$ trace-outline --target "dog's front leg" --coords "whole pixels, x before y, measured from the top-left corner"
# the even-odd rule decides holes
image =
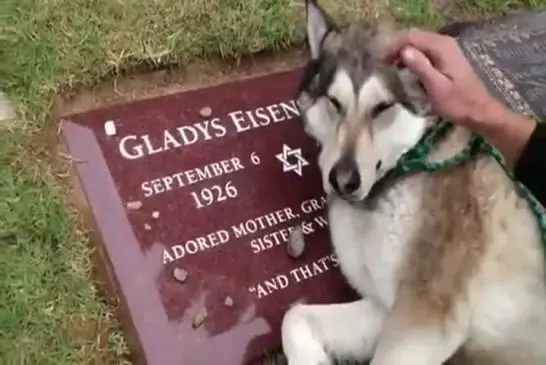
[[[326,365],[332,363],[332,358],[339,359],[369,360],[372,356],[377,338],[385,316],[385,311],[372,301],[367,299],[348,303],[320,305],[308,305],[300,304],[293,307],[284,315],[282,326],[282,337],[283,349],[289,365]]]
[[[451,358],[465,341],[467,337],[468,319],[466,311],[460,308],[452,308],[448,310],[427,303],[426,299],[420,299],[409,301],[401,299],[396,304],[386,319],[378,339],[377,348],[370,365],[441,365]]]

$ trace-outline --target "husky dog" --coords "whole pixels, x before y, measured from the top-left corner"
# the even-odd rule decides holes
[[[395,181],[374,193],[375,183],[397,164],[400,157],[415,145],[435,120],[429,111],[426,95],[417,80],[407,69],[383,66],[378,58],[393,32],[380,24],[358,22],[339,29],[313,0],[307,0],[307,32],[311,58],[302,78],[297,100],[306,133],[320,144],[319,165],[328,202],[328,216],[332,243],[343,274],[363,299],[354,302],[324,305],[298,304],[287,310],[282,322],[282,346],[290,365],[326,365],[342,359],[370,361],[372,365],[436,365],[446,363],[492,365],[546,365],[546,295],[544,255],[537,222],[525,199],[518,194],[513,183],[499,164],[487,154],[479,155],[468,163],[433,173],[416,173]],[[441,161],[454,155],[468,143],[470,132],[461,127],[455,127],[432,152],[429,159]]]

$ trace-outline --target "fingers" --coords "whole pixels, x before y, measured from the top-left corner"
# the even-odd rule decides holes
[[[424,53],[410,46],[407,46],[401,52],[401,57],[405,65],[416,74],[429,93],[447,87],[450,81],[447,77],[436,69]]]
[[[406,46],[410,45],[409,40],[409,35],[414,29],[410,29],[408,30],[404,30],[399,32],[394,38],[391,42],[388,47],[385,51],[383,58],[384,62],[388,63],[392,63],[399,58],[401,50]]]
[[[400,52],[405,46],[412,46],[418,49],[430,59],[434,63],[441,63],[442,53],[446,52],[453,45],[449,44],[454,40],[452,38],[444,35],[415,28],[413,28],[401,32],[386,51],[383,58],[385,62],[390,63],[398,57]]]

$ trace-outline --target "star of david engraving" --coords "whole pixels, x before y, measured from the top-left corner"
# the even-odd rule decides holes
[[[281,153],[274,155],[283,165],[283,172],[287,172],[292,171],[298,175],[302,177],[302,168],[310,163],[304,159],[302,155],[301,148],[293,149],[283,143],[283,148]]]

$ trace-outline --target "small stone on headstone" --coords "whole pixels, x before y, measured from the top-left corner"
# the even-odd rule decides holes
[[[155,211],[152,213],[152,217],[155,219],[159,219],[160,215],[160,212],[159,211]]]
[[[212,114],[212,109],[210,107],[206,106],[200,109],[199,113],[201,117],[206,118],[210,117]]]
[[[188,274],[186,270],[176,267],[173,271],[173,277],[178,281],[182,283],[183,283],[187,280],[188,276]]]
[[[147,222],[145,225],[144,223],[144,228],[146,231],[150,231],[152,228]]]
[[[137,210],[141,209],[143,204],[142,203],[141,201],[131,201],[126,204],[127,209],[132,210]]]
[[[229,296],[226,296],[225,301],[224,299],[224,304],[225,306],[230,308],[233,307],[234,303],[233,299]]]
[[[193,319],[192,322],[192,326],[195,330],[196,329],[201,326],[204,322],[208,315],[207,309],[205,308],[204,308],[200,310]]]
[[[299,258],[303,254],[305,247],[305,240],[302,225],[296,227],[290,232],[288,241],[287,242],[287,252],[291,257],[295,258]]]
[[[116,133],[116,127],[114,121],[110,120],[108,121],[106,121],[104,125],[105,132],[107,136],[114,136]]]

